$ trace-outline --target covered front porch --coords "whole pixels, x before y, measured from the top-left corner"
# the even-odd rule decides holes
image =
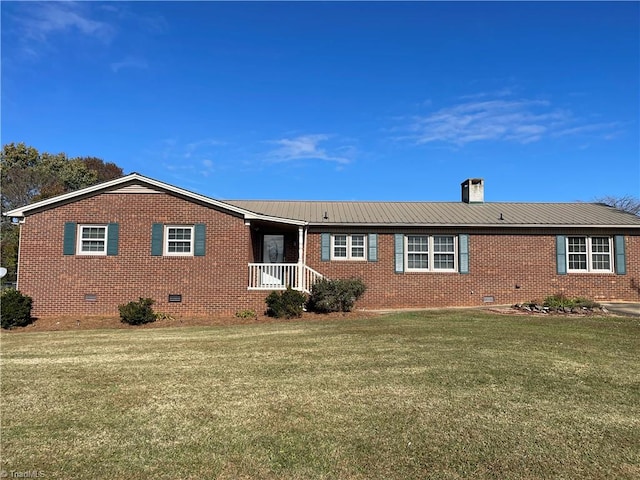
[[[307,230],[305,225],[292,225],[260,221],[247,222],[251,232],[251,249],[250,256],[253,261],[248,264],[248,290],[283,290],[289,287],[295,290],[309,293],[313,284],[323,278],[322,274],[312,269],[306,265],[306,252]]]
[[[323,278],[323,275],[307,266],[299,263],[288,264],[249,263],[249,282],[248,289],[253,290],[283,290],[290,286],[292,289],[309,293],[312,286],[315,282]]]

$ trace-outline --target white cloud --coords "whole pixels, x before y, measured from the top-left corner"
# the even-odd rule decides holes
[[[189,158],[198,151],[201,151],[207,147],[218,147],[224,145],[226,143],[216,139],[206,138],[208,139],[199,140],[192,142],[186,144],[184,148],[185,152],[184,154],[185,158]]]
[[[148,64],[146,60],[139,58],[130,57],[126,57],[126,58],[119,62],[114,62],[110,64],[111,69],[114,73],[118,73],[121,69],[126,68],[131,68],[144,69],[148,68]]]
[[[603,136],[606,138],[613,138],[617,132],[615,131],[621,127],[620,122],[611,122],[607,123],[598,123],[575,126],[573,126],[554,132],[554,136],[560,137],[565,136],[600,133],[603,132],[608,132]]]
[[[25,37],[45,42],[50,35],[57,33],[77,32],[85,36],[93,37],[105,42],[110,41],[115,32],[112,26],[108,23],[91,18],[90,11],[86,4],[75,2],[29,2],[29,8],[24,10],[24,15],[16,16],[15,20]]]
[[[312,134],[308,135],[303,135],[292,138],[285,138],[269,142],[280,146],[268,153],[270,161],[281,162],[287,162],[301,160],[319,160],[333,162],[341,164],[346,164],[352,162],[348,156],[328,152],[325,148],[321,148],[318,144],[329,141],[330,137],[324,134]],[[343,146],[339,151],[345,151]]]
[[[490,92],[483,92],[465,95],[461,95],[460,99],[465,100],[476,100],[484,98],[499,97],[508,97],[514,94],[511,88],[506,87],[499,90]]]
[[[161,141],[158,149],[151,150],[148,152],[150,156],[160,158],[165,168],[172,172],[182,171],[183,172],[191,172],[196,175],[207,177],[217,169],[220,165],[218,147],[227,144],[218,140],[209,138],[185,143],[175,138],[166,138]]]
[[[162,33],[166,28],[164,17],[151,14],[140,15],[133,12],[125,2],[111,2],[107,4],[87,1],[77,2],[59,1],[37,2],[27,2],[11,2],[11,6],[3,9],[3,14],[7,20],[7,28],[11,30],[11,44],[4,46],[5,61],[9,58],[16,62],[24,60],[37,61],[64,50],[66,54],[90,55],[102,57],[111,55],[114,60],[107,64],[114,73],[126,68],[148,69],[148,61],[138,54],[131,55],[125,52],[115,53],[118,46],[113,40],[125,31],[136,35],[136,39],[144,39],[148,36]],[[146,42],[130,41],[127,48],[135,48],[139,51]],[[70,41],[75,47],[71,50],[65,46]]]
[[[553,107],[549,101],[538,100],[495,98],[508,96],[509,90],[504,90],[499,96],[496,92],[492,100],[485,94],[462,97],[473,100],[446,107],[427,115],[412,117],[403,129],[409,132],[404,138],[419,144],[438,142],[460,146],[477,141],[504,141],[525,144],[538,141],[545,137],[554,137],[574,135],[585,133],[599,133],[604,137],[616,125],[611,123],[587,124],[574,117],[570,111]]]
[[[201,167],[199,171],[201,176],[205,177],[209,177],[211,173],[213,173],[215,169],[215,165],[213,161],[209,159],[205,159],[201,161]]]

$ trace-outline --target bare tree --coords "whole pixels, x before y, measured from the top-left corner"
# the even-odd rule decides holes
[[[635,197],[630,195],[626,195],[621,197],[607,196],[595,199],[596,202],[604,204],[625,212],[631,213],[637,216],[640,216],[640,198]]]

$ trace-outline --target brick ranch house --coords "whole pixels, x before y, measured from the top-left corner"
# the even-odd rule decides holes
[[[6,212],[21,226],[17,289],[33,298],[33,314],[37,317],[64,315],[117,315],[117,306],[144,296],[156,300],[155,310],[179,316],[231,314],[247,309],[263,312],[268,292],[288,286],[307,292],[316,278],[362,278],[368,289],[356,306],[363,309],[418,307],[473,306],[525,302],[561,292],[569,296],[583,296],[599,301],[638,301],[640,297],[640,218],[597,203],[484,203],[484,180],[471,178],[462,183],[460,202],[219,201],[134,173],[124,177]]]

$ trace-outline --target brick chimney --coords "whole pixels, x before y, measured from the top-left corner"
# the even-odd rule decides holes
[[[462,190],[462,202],[471,204],[478,203],[484,203],[484,180],[479,178],[472,178],[466,180],[461,184]]]

